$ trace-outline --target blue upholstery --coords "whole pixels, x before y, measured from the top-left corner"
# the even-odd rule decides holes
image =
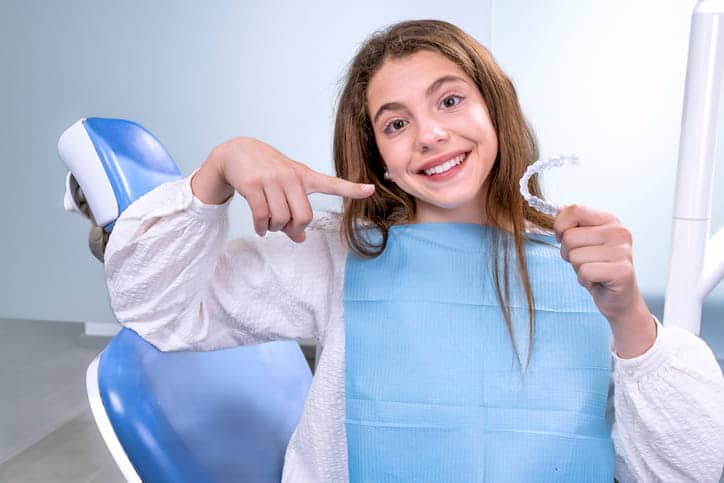
[[[129,329],[123,329],[111,342],[100,357],[99,384],[102,400],[117,436],[136,470],[143,481],[204,482],[279,482],[287,443],[298,421],[311,379],[311,372],[296,341],[281,341],[210,352],[161,352]]]
[[[142,481],[205,482],[245,481],[262,483],[280,481],[286,447],[301,414],[312,375],[297,341],[281,341],[209,352],[161,352],[130,329],[122,329],[101,354],[98,370],[98,382],[102,401],[117,438]],[[89,118],[82,123],[99,157],[71,164],[78,167],[100,162],[111,184],[120,213],[136,199],[162,183],[180,178],[181,174],[170,155],[152,134],[136,123],[115,119]],[[110,233],[114,222],[103,228]]]
[[[173,159],[156,137],[140,125],[131,121],[117,119],[97,118],[86,118],[83,124],[103,166],[113,189],[118,206],[118,212],[121,213],[135,200],[162,183],[183,177]],[[113,222],[105,227],[107,232],[112,232]]]

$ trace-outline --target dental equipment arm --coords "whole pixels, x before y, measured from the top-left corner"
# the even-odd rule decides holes
[[[724,13],[724,0],[700,0],[695,7],[692,17],[682,120],[676,188],[673,214],[672,237],[668,279],[665,299],[664,322],[682,327],[697,335],[700,331],[702,304],[704,299],[724,276],[724,229],[720,228],[713,238],[709,239],[717,134],[718,117],[724,60],[724,37],[720,28]]]

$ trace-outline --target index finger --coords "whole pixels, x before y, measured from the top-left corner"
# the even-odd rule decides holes
[[[612,222],[619,220],[612,214],[581,205],[574,204],[565,206],[561,208],[558,215],[555,220],[553,228],[559,241],[565,231],[571,228],[589,226],[597,226]]]
[[[375,184],[368,184],[356,183],[336,177],[316,172],[310,169],[303,176],[304,185],[307,194],[314,193],[321,193],[341,196],[349,198],[358,199],[366,198],[374,192]]]

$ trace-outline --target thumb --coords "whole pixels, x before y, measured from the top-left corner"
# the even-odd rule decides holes
[[[356,183],[336,177],[327,175],[310,170],[305,176],[305,185],[306,193],[321,193],[341,196],[354,199],[362,199],[371,196],[375,190],[375,184],[370,184]]]

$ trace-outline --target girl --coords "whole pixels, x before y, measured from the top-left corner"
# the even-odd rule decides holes
[[[522,114],[513,85],[483,46],[449,22],[404,21],[370,37],[353,59],[339,103],[334,136],[335,178],[318,173],[257,140],[239,137],[218,146],[188,179],[162,185],[138,200],[118,219],[107,246],[105,266],[112,307],[118,319],[161,350],[211,350],[278,339],[315,338],[323,348],[303,414],[286,450],[284,482],[399,481],[611,481],[614,476],[620,481],[718,481],[724,459],[724,379],[710,349],[698,337],[676,327],[662,327],[649,311],[637,287],[631,252],[631,235],[614,216],[577,205],[565,207],[555,219],[528,208],[516,187],[527,166],[539,157],[535,139]],[[226,242],[228,204],[238,191],[250,205],[258,237]],[[316,191],[345,197],[343,214],[314,214],[306,196]],[[538,181],[532,178],[530,192],[541,197]]]

